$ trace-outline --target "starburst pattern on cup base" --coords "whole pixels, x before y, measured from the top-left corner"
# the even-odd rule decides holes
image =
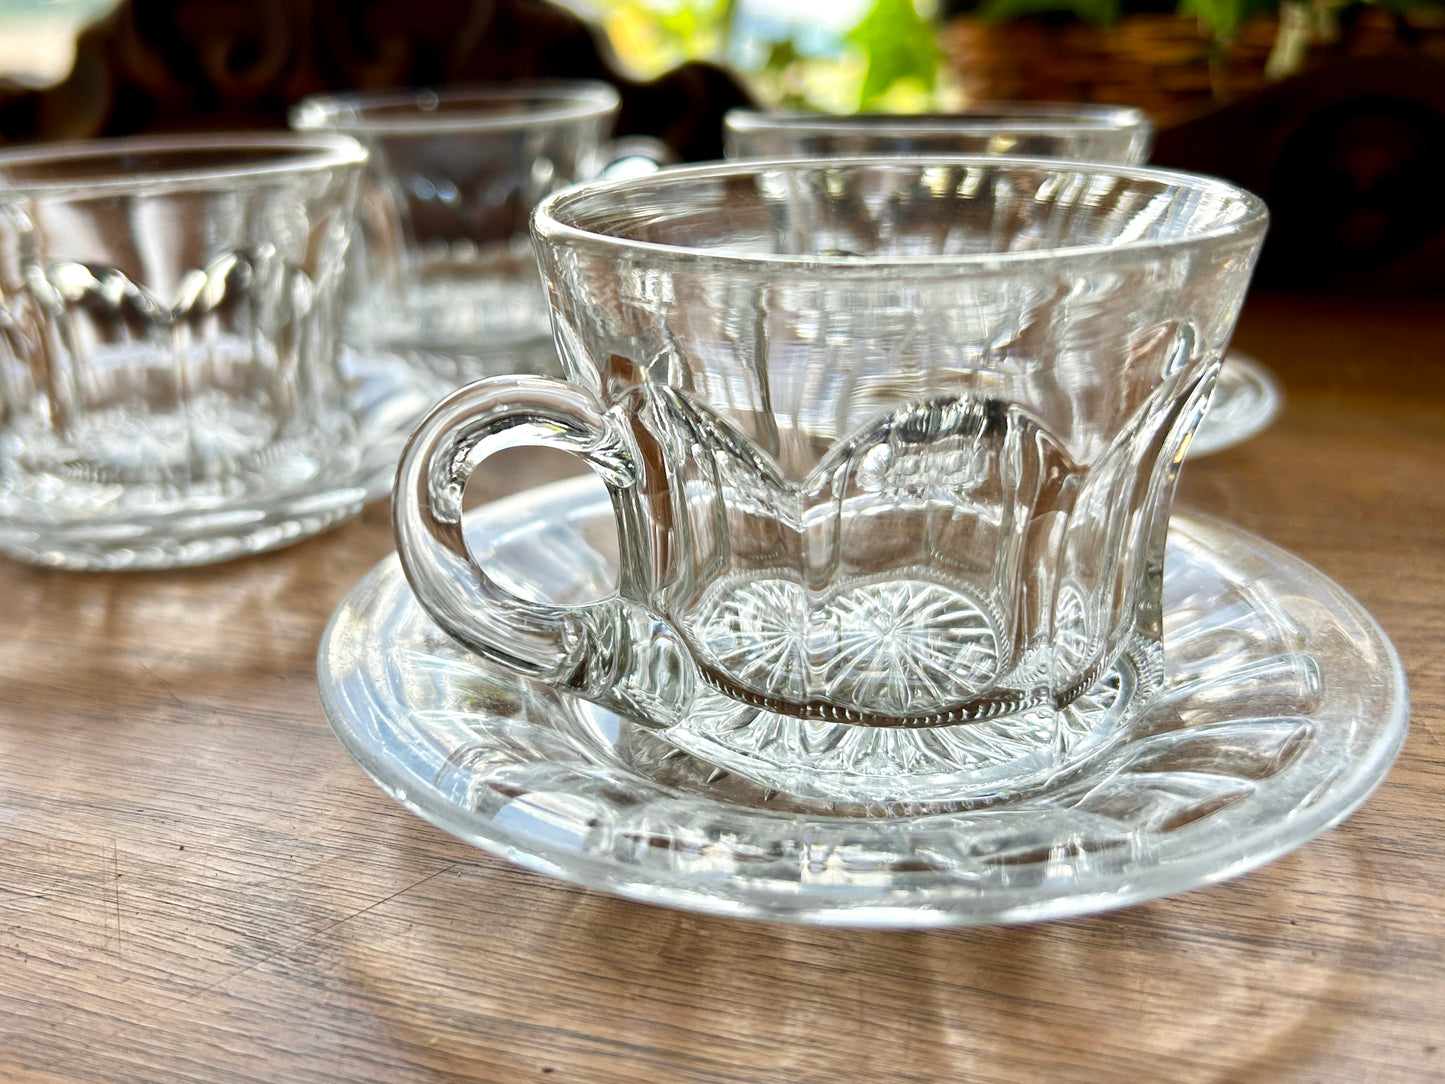
[[[923,716],[973,698],[997,676],[1001,651],[996,622],[968,592],[905,573],[852,580],[814,600],[798,581],[774,575],[737,576],[715,586],[688,624],[692,638],[719,684],[750,702],[797,706],[804,716],[817,716],[806,705],[825,702],[829,718],[852,711],[862,715]]]
[[[743,705],[720,694],[698,698],[684,723],[658,732],[667,742],[707,763],[728,770],[764,788],[805,799],[856,804],[942,802],[969,809],[1017,799],[1065,778],[1111,746],[1161,683],[1162,669],[1158,648],[1137,639],[1086,693],[1062,709],[1045,706],[994,719],[929,728],[880,727],[797,718]]]

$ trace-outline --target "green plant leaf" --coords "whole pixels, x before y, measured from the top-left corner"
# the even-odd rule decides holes
[[[1234,37],[1243,23],[1251,16],[1260,12],[1278,10],[1281,0],[1179,0],[1178,13],[1193,16],[1210,32],[1216,41],[1225,41]]]
[[[935,31],[930,21],[921,16],[911,0],[876,0],[869,12],[847,36],[846,40],[861,49],[867,58],[867,67],[860,93],[860,108],[866,109],[883,96],[900,80],[914,80],[929,92],[935,88],[940,54]]]

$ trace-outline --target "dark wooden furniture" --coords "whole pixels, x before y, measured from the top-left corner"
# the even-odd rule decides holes
[[[658,136],[685,160],[721,157],[721,119],[726,109],[749,101],[737,81],[719,66],[689,63],[645,84],[621,77],[613,67],[596,32],[569,10],[541,0],[123,0],[79,36],[72,73],[56,86],[35,90],[0,82],[0,144],[147,133],[285,128],[287,110],[305,95],[322,92],[556,78],[604,80],[616,85],[622,98],[616,133]]]

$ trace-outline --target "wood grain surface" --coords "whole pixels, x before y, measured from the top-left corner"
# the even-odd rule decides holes
[[[1186,468],[1181,503],[1230,520],[1296,553],[1353,592],[1390,634],[1404,659],[1413,701],[1411,737],[1387,783],[1347,823],[1270,866],[1232,882],[1106,915],[1019,928],[900,933],[839,931],[708,918],[613,899],[522,871],[452,840],[384,798],[332,739],[318,704],[313,656],[326,619],[348,588],[392,547],[385,505],[293,549],[210,568],[162,574],[68,574],[0,561],[0,1082],[303,1081],[794,1082],[1052,1081],[1384,1082],[1445,1079],[1445,483],[1445,305],[1431,303],[1259,295],[1250,300],[1236,341],[1281,376],[1288,407],[1269,433]],[[516,461],[492,480],[492,496],[546,479],[556,464]]]

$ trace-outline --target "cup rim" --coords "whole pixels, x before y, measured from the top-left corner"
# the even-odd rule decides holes
[[[841,114],[801,111],[771,111],[737,107],[728,110],[723,117],[724,130],[738,133],[777,130],[805,130],[822,134],[885,131],[903,136],[948,133],[1011,131],[1033,133],[1056,131],[1064,126],[1071,132],[1152,131],[1152,122],[1145,111],[1131,106],[1089,103],[977,100],[961,111],[911,114],[867,113]]]
[[[1125,252],[1134,257],[1230,238],[1251,239],[1264,232],[1270,218],[1264,201],[1252,193],[1215,177],[1181,171],[1056,158],[942,155],[799,156],[743,159],[694,166],[668,167],[640,177],[582,182],[559,190],[541,199],[530,218],[534,236],[540,241],[615,253],[626,252],[671,260],[817,269],[840,274],[875,274],[880,268],[904,271],[939,270],[986,273],[1044,261],[1093,260]],[[779,169],[823,169],[830,168],[919,169],[931,167],[970,167],[994,170],[1088,173],[1144,182],[1188,187],[1198,196],[1210,193],[1236,201],[1242,210],[1235,218],[1175,237],[1086,244],[1005,252],[872,256],[852,254],[767,253],[646,241],[603,233],[564,221],[568,206],[582,200],[624,195],[630,190],[661,185],[678,186],[725,177],[756,175]]]
[[[70,194],[82,196],[121,192],[191,189],[313,172],[321,169],[363,165],[369,156],[365,147],[351,136],[335,133],[256,132],[213,134],[177,134],[119,137],[67,141],[0,150],[0,202],[40,195]],[[174,154],[179,157],[200,152],[236,152],[237,163],[129,171],[119,164],[129,154]],[[107,157],[117,163],[113,175],[90,172],[85,175],[6,182],[5,169],[18,165],[79,163],[87,160],[103,162]]]
[[[334,130],[356,135],[428,135],[458,132],[499,132],[545,124],[564,123],[609,115],[620,107],[620,94],[611,84],[597,80],[519,80],[515,82],[314,94],[302,99],[288,113],[288,121],[294,130]],[[511,101],[523,105],[524,111],[503,116],[466,109],[470,105]],[[391,110],[404,110],[396,116],[365,116],[368,111]],[[447,114],[448,108],[461,110]]]

